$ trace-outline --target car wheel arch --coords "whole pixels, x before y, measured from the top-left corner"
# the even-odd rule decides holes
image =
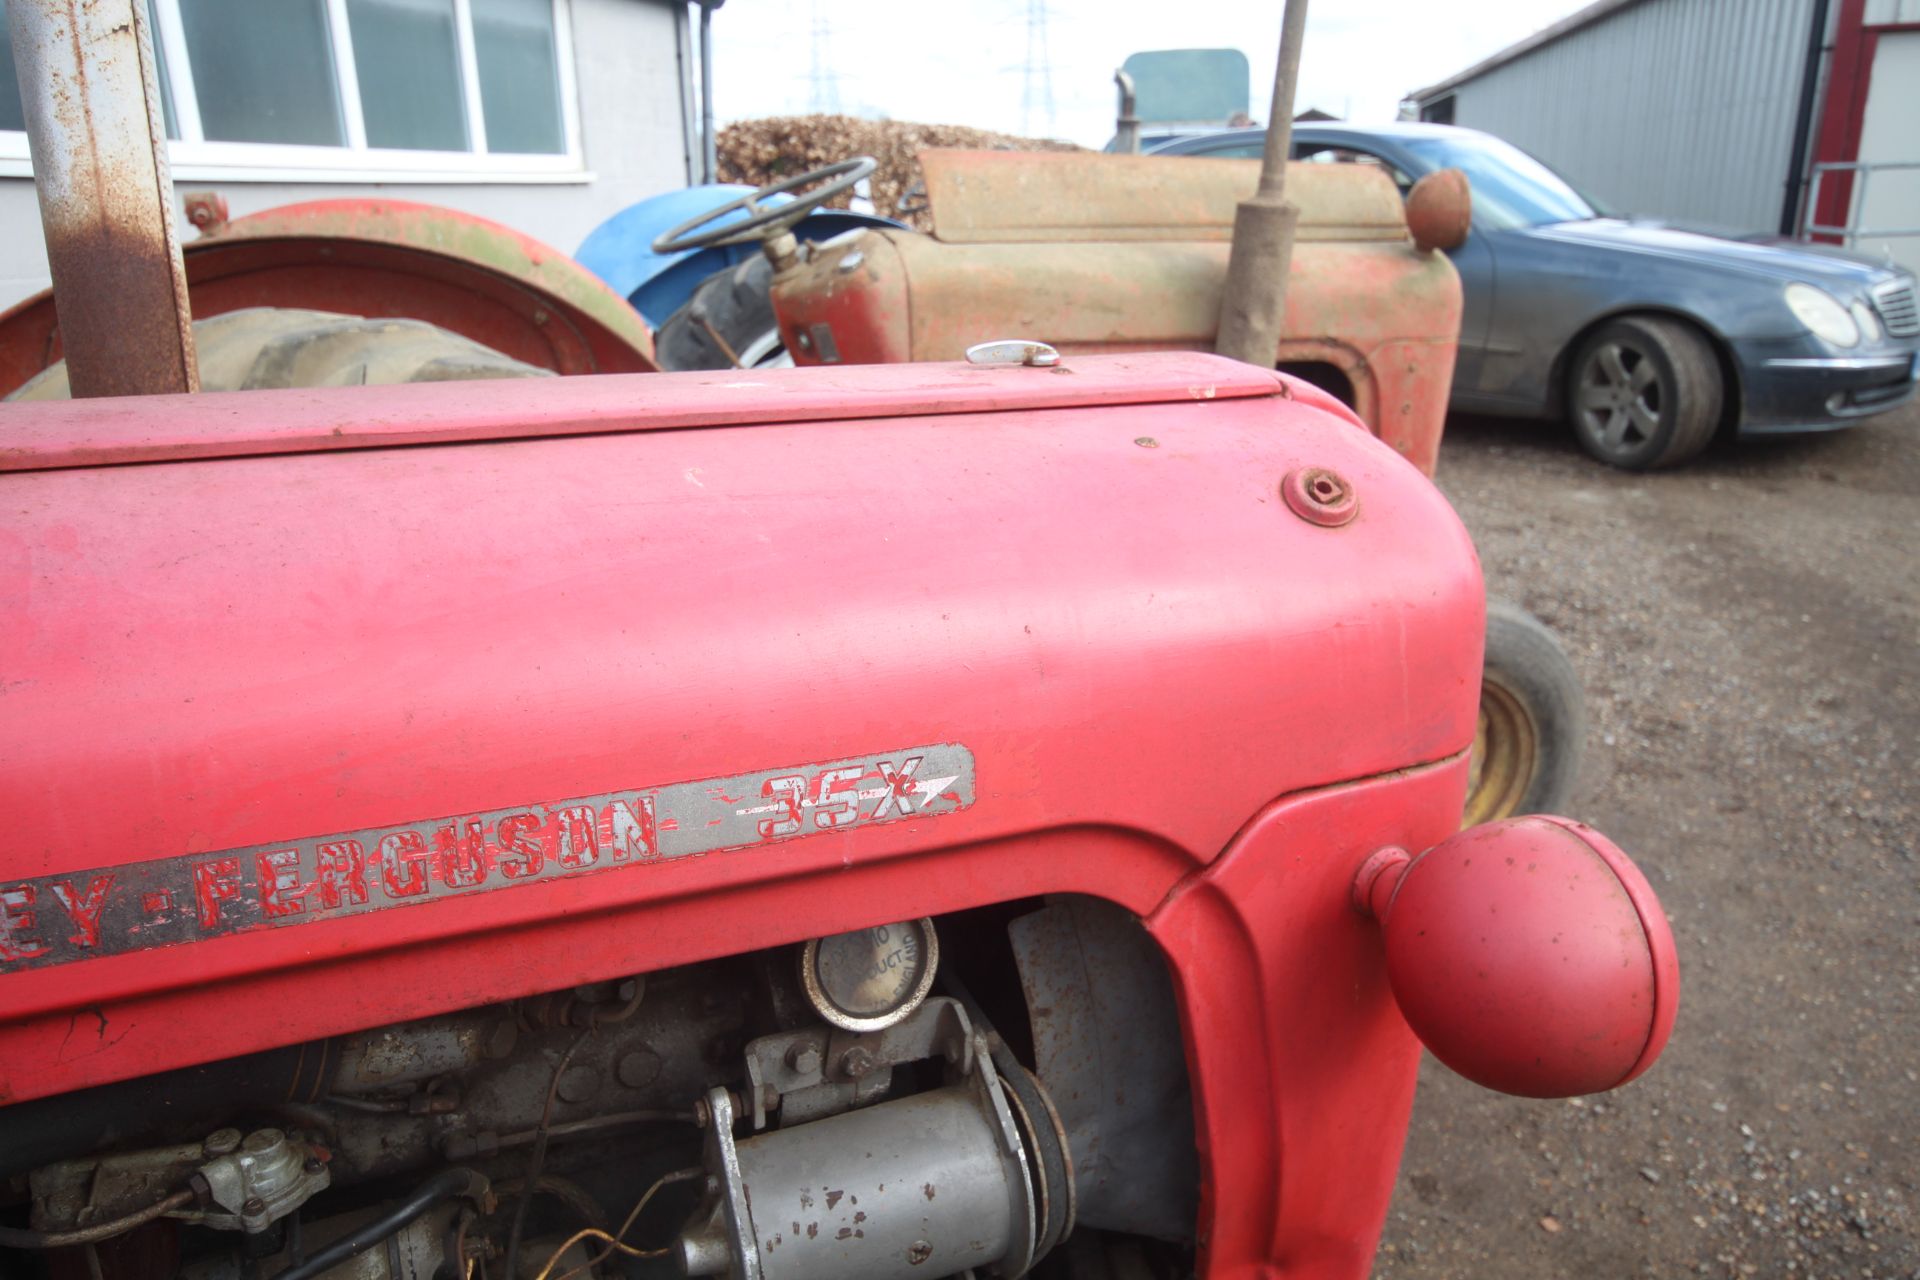
[[[1649,317],[1678,321],[1697,331],[1707,342],[1721,373],[1723,386],[1721,418],[1715,432],[1715,441],[1723,440],[1737,430],[1741,415],[1744,391],[1730,343],[1722,333],[1695,313],[1676,308],[1653,305],[1626,305],[1588,317],[1562,344],[1555,356],[1549,372],[1547,405],[1549,413],[1558,413],[1565,402],[1573,359],[1595,332],[1610,322],[1633,317]]]

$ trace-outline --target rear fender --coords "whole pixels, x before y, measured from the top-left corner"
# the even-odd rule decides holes
[[[562,374],[655,371],[651,334],[628,302],[562,252],[498,223],[446,207],[383,199],[301,201],[222,223],[182,248],[193,317],[204,318],[253,307],[301,308],[374,318],[406,318],[434,324],[519,361]],[[11,391],[63,357],[54,297],[46,290],[0,315],[0,395]]]

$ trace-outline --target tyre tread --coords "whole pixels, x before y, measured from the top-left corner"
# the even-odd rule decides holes
[[[202,318],[193,323],[201,390],[210,392],[352,385],[387,385],[441,381],[555,376],[550,370],[527,364],[445,329],[417,320],[358,316],[294,308],[255,307]],[[35,375],[7,398],[18,400],[62,400],[71,394],[64,360]]]
[[[1719,362],[1706,335],[1693,324],[1675,317],[1631,313],[1608,321],[1583,341],[1567,381],[1566,410],[1582,447],[1600,461],[1628,470],[1655,470],[1673,468],[1695,457],[1711,443],[1717,433],[1727,390]],[[1580,371],[1600,344],[1615,336],[1629,336],[1651,350],[1672,374],[1675,407],[1671,423],[1643,454],[1629,458],[1610,457],[1594,446],[1578,426]]]
[[[1535,720],[1539,738],[1538,759],[1516,813],[1562,813],[1569,805],[1581,768],[1587,734],[1583,683],[1558,637],[1533,615],[1512,602],[1492,599],[1488,605],[1484,678],[1497,680],[1521,700]]]
[[[675,371],[732,369],[735,363],[708,330],[716,331],[737,354],[778,325],[771,299],[772,266],[763,254],[755,253],[733,266],[716,273],[700,283],[686,303],[661,325],[655,336],[656,358],[663,370]]]

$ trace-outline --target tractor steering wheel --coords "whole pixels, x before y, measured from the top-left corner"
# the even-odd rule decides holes
[[[772,240],[826,201],[845,192],[876,170],[876,160],[862,155],[764,186],[689,220],[656,238],[652,246],[654,253],[665,254],[744,243],[755,239]],[[815,182],[826,184],[780,205],[761,205],[768,197],[787,193]],[[703,227],[743,208],[749,213],[747,219],[702,231]]]

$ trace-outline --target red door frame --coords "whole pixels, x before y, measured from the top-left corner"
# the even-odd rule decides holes
[[[1830,56],[1828,78],[1812,163],[1843,163],[1857,160],[1872,72],[1880,37],[1886,33],[1920,31],[1920,22],[1868,25],[1865,20],[1866,0],[1841,0]],[[1825,225],[1844,225],[1853,199],[1853,174],[1838,171],[1821,185],[1820,197],[1809,221]],[[1820,235],[1812,238],[1829,243],[1840,243],[1838,236]]]

